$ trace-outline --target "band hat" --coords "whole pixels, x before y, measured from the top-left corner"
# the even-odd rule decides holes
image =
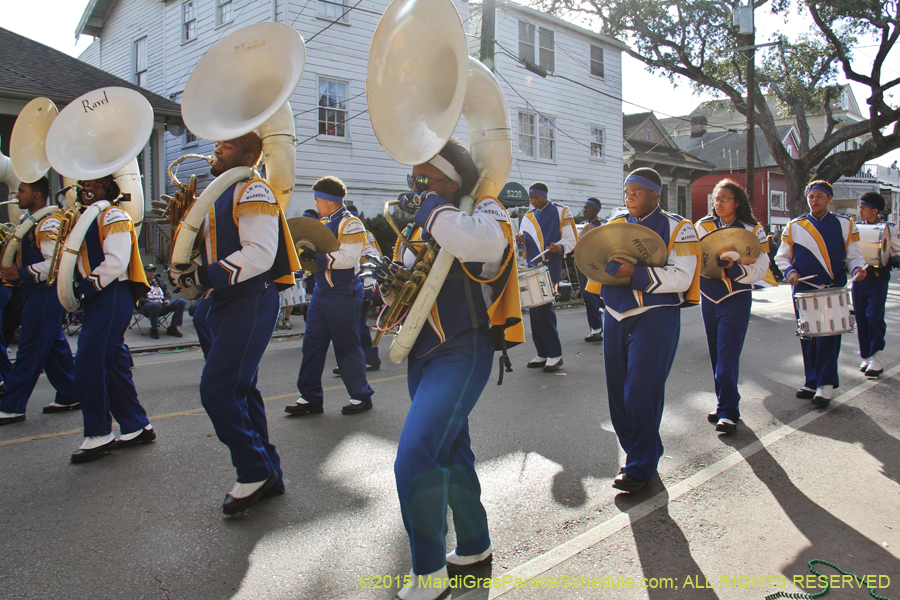
[[[809,186],[806,190],[807,196],[812,190],[817,190],[821,191],[830,197],[834,196],[833,195],[833,191],[826,187],[820,184],[814,184]]]
[[[314,191],[314,197],[321,200],[343,204],[345,197],[332,195],[321,191]]]
[[[546,197],[548,196],[548,192],[537,188],[529,188],[529,195],[533,195],[532,194],[541,196]]]
[[[632,183],[640,185],[658,194],[662,192],[662,187],[654,182],[641,176],[630,174],[625,179],[625,184]]]
[[[428,163],[436,168],[449,178],[461,186],[462,184],[462,178],[457,171],[449,161],[440,155],[438,154],[429,161]]]
[[[599,203],[595,201],[592,199],[587,199],[585,202],[586,205],[590,205],[595,207],[598,211],[602,208]]]

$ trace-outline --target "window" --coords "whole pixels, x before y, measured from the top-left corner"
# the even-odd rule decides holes
[[[346,125],[348,106],[348,83],[324,79],[320,79],[318,86],[319,99],[318,104],[318,134],[343,138],[347,138]]]
[[[198,138],[188,130],[186,128],[182,138],[182,147],[196,146],[198,143]]]
[[[555,70],[554,47],[554,31],[543,27],[538,28],[533,24],[523,20],[519,20],[519,58],[534,63],[551,72]],[[536,43],[540,54],[536,55]]]
[[[232,0],[216,0],[216,25],[217,27],[230,22],[233,20],[233,12],[232,10],[233,4]]]
[[[195,39],[197,35],[196,26],[195,8],[194,5],[195,0],[188,0],[182,3],[182,42],[187,42]]]
[[[591,157],[600,159],[604,158],[603,150],[604,144],[604,129],[599,127],[595,127],[591,126]]]
[[[662,209],[667,211],[669,210],[668,205],[668,191],[669,187],[668,184],[663,184],[661,193],[659,201]]]
[[[784,194],[781,192],[771,192],[770,205],[771,209],[774,210],[781,211],[785,210],[784,205]]]
[[[141,87],[146,87],[147,83],[147,65],[148,61],[147,54],[147,37],[143,37],[133,42],[133,83]]]
[[[590,74],[601,78],[605,77],[604,62],[604,53],[603,48],[592,44],[590,47]]]
[[[334,21],[347,22],[349,15],[345,14],[347,9],[345,0],[318,0],[317,5],[317,17]]]
[[[686,186],[677,186],[677,214],[681,216],[686,218],[687,212],[687,190]]]
[[[519,120],[518,152],[521,156],[549,161],[555,161],[555,119],[525,111],[519,111]]]

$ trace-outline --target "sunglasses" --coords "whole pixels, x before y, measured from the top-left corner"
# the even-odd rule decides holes
[[[431,184],[440,182],[453,181],[449,178],[444,178],[438,179],[432,178],[426,175],[419,175],[415,176],[408,173],[407,178],[407,183],[410,190],[418,192],[425,192]]]

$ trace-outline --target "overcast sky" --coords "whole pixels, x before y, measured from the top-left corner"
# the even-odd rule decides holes
[[[76,44],[74,32],[89,0],[0,0],[0,26],[48,45],[76,57],[91,43],[92,38],[83,35]],[[710,98],[693,95],[685,80],[674,89],[666,78],[647,73],[642,64],[623,53],[623,111],[627,114],[652,110],[660,118],[687,114],[702,101]],[[770,39],[774,31],[783,31],[787,26],[779,19],[767,18],[763,10],[757,10],[757,42],[761,43]],[[885,64],[885,78],[900,76],[900,50],[895,48],[893,54],[894,60]],[[863,47],[855,51],[858,61],[871,61],[868,57],[874,56],[876,49]],[[873,161],[885,165],[900,158],[900,149]],[[865,109],[865,88],[855,89],[861,108]]]

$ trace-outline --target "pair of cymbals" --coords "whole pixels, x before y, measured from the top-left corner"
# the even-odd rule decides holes
[[[330,229],[322,223],[310,217],[294,217],[286,220],[293,241],[298,254],[306,248],[320,253],[334,252],[340,248],[340,244]],[[315,262],[301,259],[300,262],[304,270],[308,272],[316,272],[320,271]]]
[[[605,285],[620,286],[630,285],[632,278],[617,278],[606,271],[607,266],[616,258],[623,258],[638,266],[653,267],[661,267],[665,265],[667,253],[667,246],[660,236],[650,229],[641,225],[616,222],[594,228],[583,234],[575,248],[575,261],[578,268],[588,279]]]
[[[718,266],[717,261],[724,254],[728,252],[735,252],[741,256],[734,262],[744,265],[755,263],[761,252],[761,244],[757,236],[750,231],[742,227],[726,227],[710,232],[700,240],[701,250],[700,275],[712,279],[725,279],[725,272],[723,268]]]

